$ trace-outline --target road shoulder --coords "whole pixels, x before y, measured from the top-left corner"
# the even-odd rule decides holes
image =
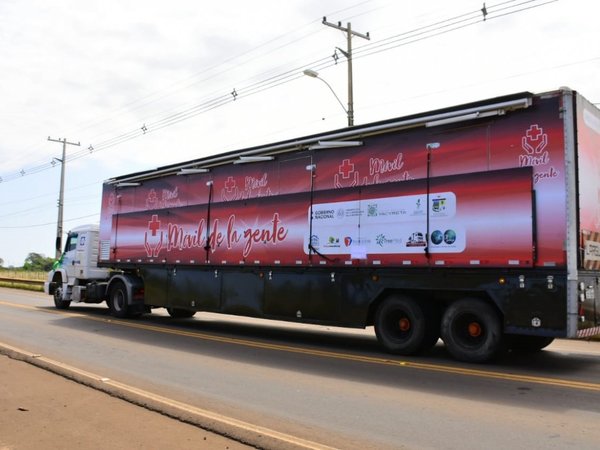
[[[26,362],[13,359],[5,355],[0,355],[0,450],[52,448],[77,448],[81,450],[102,448],[121,449],[143,448],[214,449],[240,449],[248,447],[224,437],[140,407],[34,366]]]

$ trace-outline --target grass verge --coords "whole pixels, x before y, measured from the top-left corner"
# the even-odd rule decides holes
[[[0,287],[12,288],[17,289],[33,291],[39,292],[43,292],[43,286],[39,286],[19,283],[17,282],[8,282],[0,281]]]

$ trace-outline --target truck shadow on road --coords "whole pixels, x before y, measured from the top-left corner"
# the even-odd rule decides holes
[[[361,383],[377,384],[487,401],[529,404],[536,401],[540,407],[552,409],[582,408],[576,399],[591,392],[571,386],[567,402],[557,402],[547,391],[565,389],[543,379],[556,379],[597,383],[600,378],[600,359],[591,352],[571,353],[549,349],[533,354],[505,353],[492,363],[479,365],[462,363],[452,360],[440,340],[428,354],[416,356],[400,356],[388,354],[381,349],[373,333],[323,326],[291,325],[284,322],[268,321],[212,315],[206,318],[202,312],[192,319],[173,319],[165,315],[151,314],[132,320],[114,319],[104,308],[76,306],[70,310],[90,317],[68,316],[54,323],[70,329],[109,336],[135,344],[149,345],[188,354],[190,359],[197,358],[200,365],[203,356],[308,374],[339,378]],[[592,393],[600,397],[600,384]],[[530,381],[523,377],[533,377]]]

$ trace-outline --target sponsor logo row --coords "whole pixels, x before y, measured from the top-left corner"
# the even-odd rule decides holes
[[[417,231],[405,237],[393,237],[381,232],[372,238],[358,238],[350,236],[342,236],[344,237],[330,235],[326,236],[313,235],[311,238],[311,244],[314,249],[325,248],[329,249],[336,248],[349,248],[355,246],[370,246],[375,245],[382,248],[392,245],[396,246],[402,244],[406,247],[425,247],[427,244],[424,233]],[[457,232],[453,229],[439,230],[435,229],[431,234],[430,243],[434,246],[450,246],[454,245],[457,239]]]

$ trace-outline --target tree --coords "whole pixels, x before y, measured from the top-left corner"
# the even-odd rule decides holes
[[[53,258],[50,258],[38,253],[29,253],[27,257],[24,262],[23,269],[29,271],[43,271],[45,272],[51,270],[54,261]]]
[[[3,267],[4,265],[4,261],[1,257],[0,259],[0,267]]]

